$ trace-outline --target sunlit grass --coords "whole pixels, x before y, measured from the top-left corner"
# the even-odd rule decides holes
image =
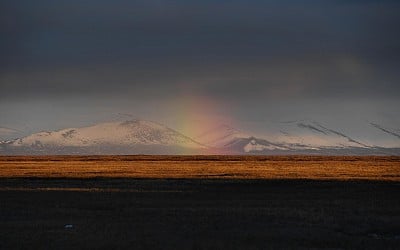
[[[309,179],[322,180],[326,179],[339,180],[373,180],[400,181],[400,157],[361,157],[341,156],[335,157],[329,156],[325,157],[317,156],[273,156],[269,157],[247,156],[21,156],[15,157],[5,156],[0,158],[0,177],[55,177],[78,178],[109,177],[140,178],[218,178],[241,179]]]

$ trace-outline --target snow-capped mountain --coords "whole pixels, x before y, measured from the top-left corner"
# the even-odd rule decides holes
[[[400,137],[396,137],[389,133],[382,131],[383,126],[378,125],[370,122],[360,122],[356,124],[355,128],[351,129],[348,127],[333,127],[329,125],[314,121],[293,121],[276,124],[269,124],[268,131],[268,136],[271,140],[293,144],[304,145],[311,147],[349,148],[351,147],[362,148],[387,147],[385,148],[400,147]]]
[[[251,135],[247,134],[225,124],[222,124],[209,128],[198,135],[194,137],[195,140],[201,143],[210,147],[217,148],[222,148],[227,146],[233,141],[237,139],[243,138],[247,138],[251,137]]]
[[[220,152],[225,152],[239,154],[357,154],[400,154],[400,134],[394,129],[390,129],[371,122],[359,126],[359,130],[350,134],[342,129],[328,127],[327,125],[312,121],[292,121],[290,122],[268,124],[264,129],[264,134],[261,136],[255,136],[249,133],[245,133],[226,125],[218,126],[214,129],[203,134],[202,136],[196,137],[196,140],[201,142],[208,146],[218,148]]]
[[[195,137],[195,140],[203,144],[208,146],[216,152],[227,153],[241,154],[267,150],[286,150],[286,148],[280,145],[272,143],[265,139],[257,138],[250,134],[239,130],[225,124],[220,124],[209,129],[205,131],[199,135]]]
[[[337,127],[333,128],[325,124],[313,121],[295,121],[266,124],[263,135],[244,132],[224,124],[206,128],[202,132],[195,135],[186,136],[166,126],[154,122],[139,120],[130,120],[132,121],[102,123],[87,127],[63,129],[56,131],[41,132],[17,139],[0,142],[0,154],[316,154],[341,155],[345,154],[352,155],[370,154],[379,155],[400,155],[400,130],[372,122],[366,122],[358,126],[355,131],[347,130]]]
[[[58,153],[72,153],[117,154],[121,153],[123,154],[152,153],[156,154],[171,153],[184,153],[205,149],[206,147],[172,129],[160,124],[154,122],[139,120],[130,120],[132,121],[102,123],[87,127],[62,129],[63,130],[36,133],[16,140],[6,141],[2,143],[3,151],[29,152]]]

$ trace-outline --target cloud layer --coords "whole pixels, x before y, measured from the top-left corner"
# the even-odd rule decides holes
[[[115,113],[128,110],[134,113],[145,113],[141,107],[150,105],[163,106],[183,96],[206,97],[235,108],[231,113],[236,117],[246,119],[249,115],[244,110],[252,109],[254,119],[260,113],[265,114],[265,106],[286,104],[306,107],[311,100],[315,106],[327,109],[326,103],[369,104],[377,108],[371,112],[397,112],[390,103],[397,103],[400,92],[400,34],[397,30],[400,25],[400,3],[395,1],[169,1],[35,1],[2,1],[0,8],[0,104],[0,115],[15,120],[10,113],[17,111],[15,104],[27,103],[23,112],[40,102],[62,107],[66,105],[71,106],[63,112],[79,114],[79,106],[85,106],[95,114],[97,105],[107,99],[107,106]],[[268,110],[270,117],[279,116]],[[291,109],[286,107],[276,113]]]

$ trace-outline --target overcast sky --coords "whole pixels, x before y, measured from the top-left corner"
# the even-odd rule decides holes
[[[320,120],[328,118],[346,123],[355,117],[397,125],[400,112],[400,1],[277,1],[206,1],[125,1],[79,0],[57,1],[5,0],[0,2],[0,127],[30,132],[90,124],[95,122],[132,117],[155,120],[177,128],[186,119],[208,119],[228,121],[243,126],[247,124],[296,119]]]

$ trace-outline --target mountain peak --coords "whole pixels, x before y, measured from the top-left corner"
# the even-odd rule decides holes
[[[313,121],[301,120],[282,123],[270,123],[276,127],[270,126],[265,128],[267,136],[258,137],[245,133],[226,124],[220,124],[207,128],[198,136],[193,139],[159,123],[145,120],[133,119],[134,120],[106,122],[84,127],[72,128],[67,128],[55,131],[47,131],[36,133],[17,139],[0,142],[0,154],[97,154],[194,154],[211,153],[234,154],[400,154],[400,143],[398,130],[374,123],[365,123],[363,129],[368,129],[369,134],[387,138],[384,142],[369,139],[351,131]]]
[[[196,140],[205,145],[218,148],[226,145],[233,140],[239,138],[246,138],[250,136],[226,124],[219,124],[216,126],[214,126],[208,129],[195,138]]]
[[[96,148],[101,152],[105,152],[111,148],[125,148],[123,149],[133,148],[146,147],[178,147],[192,149],[202,149],[206,147],[170,128],[155,122],[140,120],[130,120],[128,121],[107,122],[96,124],[91,126],[76,128],[69,128],[56,131],[49,131],[36,133],[22,138],[7,142],[7,145],[17,148],[21,148],[46,149],[54,151],[58,150],[62,151],[67,148],[78,148],[86,152],[87,149]]]

